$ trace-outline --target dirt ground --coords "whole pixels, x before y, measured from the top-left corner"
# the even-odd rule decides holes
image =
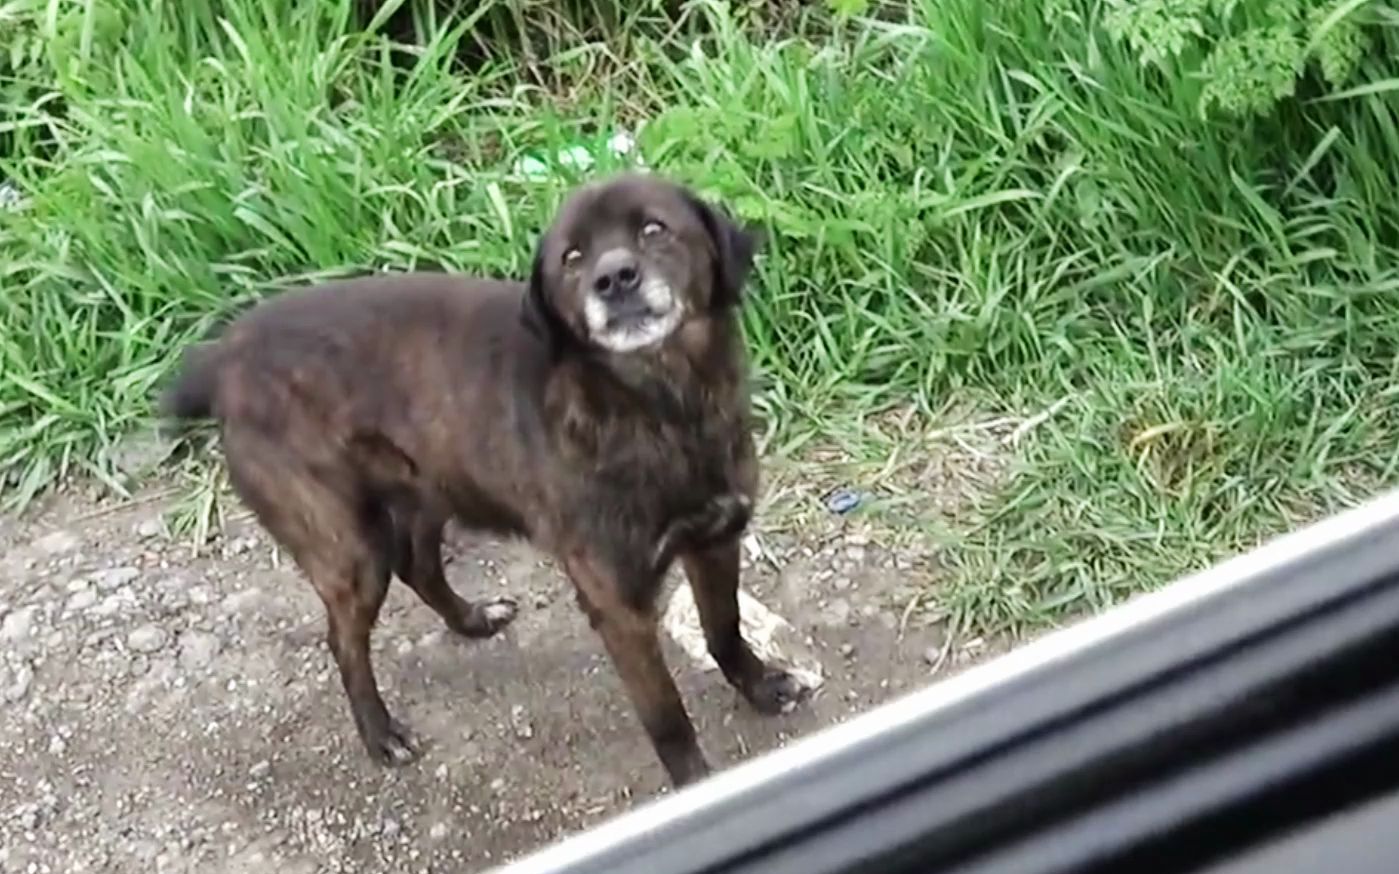
[[[323,636],[323,612],[312,590],[248,517],[236,519],[199,553],[163,523],[171,499],[157,495],[102,505],[70,495],[25,518],[0,519],[0,870],[7,872],[384,872],[481,871],[662,792],[665,780],[614,674],[563,578],[527,545],[452,533],[448,577],[467,596],[510,593],[522,605],[518,619],[498,637],[480,642],[454,638],[404,585],[393,585],[374,640],[377,672],[391,711],[412,729],[425,754],[406,769],[385,769],[370,763],[359,745]],[[792,624],[806,654],[820,662],[826,679],[814,698],[787,716],[767,718],[751,712],[723,682],[667,638],[668,658],[712,764],[725,767],[932,680],[978,657],[978,644],[945,646],[936,624],[910,619],[905,606],[932,574],[924,555],[879,546],[858,526],[833,516],[800,530],[764,531],[749,548],[745,588]]]

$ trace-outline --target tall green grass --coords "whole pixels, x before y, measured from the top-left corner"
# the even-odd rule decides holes
[[[544,18],[537,3],[482,3],[459,15],[429,4],[282,4],[235,0],[189,7],[152,0],[21,2],[0,3],[0,21],[49,47],[0,80],[0,171],[25,194],[20,208],[0,214],[0,472],[8,498],[20,502],[77,470],[112,479],[111,447],[150,415],[150,398],[181,347],[217,320],[284,284],[339,272],[419,267],[520,274],[535,235],[577,173],[542,182],[515,178],[512,162],[643,122],[640,151],[648,164],[686,180],[772,231],[746,316],[764,410],[784,437],[857,432],[863,415],[910,403],[929,415],[962,394],[1029,412],[1063,404],[1016,449],[1015,476],[946,538],[952,577],[938,595],[943,606],[980,628],[1017,628],[1105,605],[1396,480],[1399,423],[1394,403],[1399,310],[1399,14],[1381,2],[1343,2],[1332,24],[1365,21],[1365,50],[1334,49],[1354,67],[1342,84],[1294,74],[1294,92],[1238,74],[1232,86],[1192,48],[1150,65],[1112,17],[1121,2],[929,0],[842,5],[871,14],[762,20],[741,4],[559,4]],[[1220,113],[1230,94],[1269,98],[1243,118]]]

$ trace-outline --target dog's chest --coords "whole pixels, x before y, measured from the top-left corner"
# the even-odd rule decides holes
[[[738,380],[697,373],[684,366],[674,365],[660,369],[618,373],[607,379],[569,379],[557,384],[548,409],[554,427],[560,472],[575,483],[570,504],[581,514],[598,513],[646,530],[674,516],[693,512],[716,495],[748,490],[737,471],[748,441],[746,408]]]
[[[708,416],[680,422],[650,421],[630,423],[604,431],[592,466],[596,486],[626,500],[651,506],[689,503],[732,488],[729,482],[738,435],[727,418]]]

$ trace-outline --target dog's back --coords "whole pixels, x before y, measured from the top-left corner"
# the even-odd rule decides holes
[[[512,283],[469,280],[445,274],[420,273],[369,276],[292,290],[259,304],[228,325],[220,337],[189,348],[160,403],[163,416],[176,422],[201,419],[259,421],[268,426],[279,411],[315,416],[325,425],[388,412],[373,407],[401,407],[408,397],[421,395],[424,388],[442,389],[440,380],[451,376],[443,362],[457,356],[471,356],[495,343],[528,341],[516,327],[520,289]]]

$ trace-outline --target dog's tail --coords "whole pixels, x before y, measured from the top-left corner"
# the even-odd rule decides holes
[[[189,421],[210,418],[215,412],[217,377],[221,362],[220,348],[217,341],[205,341],[188,348],[184,353],[176,375],[162,395],[159,406],[161,418],[167,422],[171,436],[182,436],[185,430],[183,425]]]

